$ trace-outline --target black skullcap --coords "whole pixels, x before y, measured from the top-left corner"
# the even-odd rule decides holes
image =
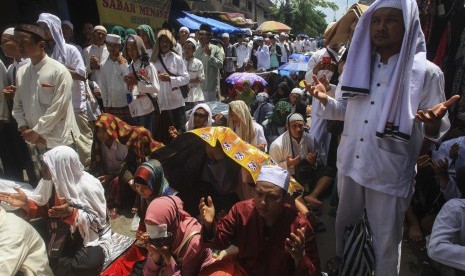
[[[23,32],[35,35],[39,37],[44,40],[45,40],[46,35],[44,30],[40,27],[38,25],[26,24],[18,24],[15,28],[15,32]]]

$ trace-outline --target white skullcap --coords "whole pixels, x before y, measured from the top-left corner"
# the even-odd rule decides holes
[[[229,38],[229,34],[227,33],[223,33],[222,36],[222,38]]]
[[[402,0],[385,0],[383,1],[379,1],[378,5],[376,6],[376,10],[382,8],[393,8],[402,10],[402,5],[401,1],[404,1]]]
[[[191,38],[195,38],[195,33],[190,33],[189,36]]]
[[[257,182],[263,181],[264,182],[268,182],[273,184],[279,187],[285,191],[287,192],[288,190],[289,185],[290,181],[290,176],[288,171],[278,166],[275,166],[267,165],[262,167],[258,176]]]
[[[256,38],[256,41],[263,41],[264,39],[264,38],[260,36]]]
[[[299,88],[294,88],[291,92],[291,94],[297,94],[301,96],[303,95],[303,91]]]
[[[146,227],[147,233],[151,239],[163,238],[168,236],[167,229],[167,224],[154,225],[145,223]]]
[[[288,116],[287,121],[287,122],[291,123],[289,122],[300,121],[304,121],[304,120],[303,116],[299,113],[293,113]]]
[[[14,28],[10,27],[12,28],[6,28],[8,29],[4,30],[3,34],[13,36],[14,34]]]
[[[103,32],[107,33],[107,31],[105,27],[101,25],[98,25],[94,27],[94,32],[98,30],[105,31]]]
[[[179,29],[179,32],[183,31],[187,31],[188,34],[190,34],[190,31],[187,27],[183,26]]]
[[[63,20],[62,23],[62,25],[66,25],[72,29],[73,31],[74,29],[74,27],[72,23],[68,20]]]
[[[107,34],[105,41],[108,43],[115,44],[121,44],[121,37],[119,35],[113,34]]]
[[[195,46],[196,48],[197,43],[194,38],[190,37],[185,41],[188,42],[189,42],[193,44],[195,49]]]
[[[280,33],[281,36],[285,36],[286,34],[283,32]]]

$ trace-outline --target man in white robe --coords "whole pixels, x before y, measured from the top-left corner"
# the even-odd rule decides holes
[[[19,272],[26,276],[41,275],[53,275],[51,268],[50,270],[45,244],[38,232],[28,223],[14,214],[6,212],[0,205],[0,275],[15,275]]]
[[[264,44],[264,40],[263,37],[258,37],[257,40],[258,47],[255,51],[254,49],[254,54],[257,58],[257,70],[264,70],[266,71],[270,69],[270,53],[269,48],[268,46]]]
[[[31,63],[20,68],[17,73],[16,93],[13,108],[13,116],[18,124],[18,129],[25,141],[30,144],[47,148],[53,148],[60,145],[68,145],[75,146],[81,158],[86,158],[80,146],[76,141],[81,135],[75,119],[71,100],[72,78],[67,68],[59,62],[45,55],[45,32],[40,27],[24,24],[16,26],[14,35],[22,55],[31,59]]]
[[[107,49],[105,44],[105,40],[107,33],[106,28],[100,25],[94,26],[93,39],[93,44],[87,47],[83,50],[82,54],[89,78],[89,79],[98,83],[99,85],[99,79],[100,69],[110,55]]]
[[[325,86],[319,82],[316,76],[312,77],[317,86],[306,85],[307,90],[321,102],[321,115],[326,119],[346,121],[338,150],[338,190],[340,199],[336,222],[336,246],[338,257],[343,257],[344,249],[344,232],[347,225],[356,223],[363,217],[365,208],[373,236],[373,245],[375,256],[375,276],[398,275],[398,265],[403,222],[413,191],[416,161],[424,138],[436,141],[451,127],[446,115],[448,107],[459,99],[455,96],[445,103],[443,74],[438,67],[426,60],[426,50],[424,37],[420,26],[417,2],[412,0],[377,0],[362,16],[353,37],[351,49],[341,81],[336,90],[336,99],[327,95]]]

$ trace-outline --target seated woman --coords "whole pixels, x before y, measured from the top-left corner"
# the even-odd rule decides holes
[[[210,249],[203,247],[200,240],[201,225],[198,221],[183,210],[183,202],[176,196],[168,197],[165,196],[154,199],[149,206],[145,218],[147,233],[144,237],[146,242],[146,247],[149,252],[147,261],[144,270],[144,275],[198,275],[201,269],[208,265],[213,261]]]
[[[248,107],[245,102],[238,100],[229,103],[229,116],[227,125],[243,140],[251,144],[264,152],[267,145],[262,126],[255,122],[253,120]]]
[[[93,144],[92,153],[92,158],[90,172],[98,177],[105,190],[109,208],[120,208],[124,202],[130,206],[134,203],[135,194],[128,184],[132,184],[133,175],[138,165],[145,161],[147,156],[156,149],[162,145],[152,139],[149,131],[142,127],[131,126],[111,114],[103,113],[96,122],[96,139]],[[112,210],[112,214],[116,216],[116,210]]]
[[[137,213],[140,218],[139,226],[136,232],[136,242],[124,255],[119,258],[100,275],[102,276],[125,275],[142,275],[142,268],[141,266],[146,258],[147,254],[145,249],[146,231],[146,226],[144,222],[146,215],[147,208],[153,200],[159,197],[176,195],[177,193],[174,189],[170,188],[168,181],[165,179],[163,169],[159,161],[152,159],[140,165],[134,175],[134,188],[140,197],[137,207]]]
[[[286,131],[286,117],[290,114],[291,110],[291,104],[286,101],[280,101],[275,104],[272,116],[263,122],[264,133],[267,141],[268,145],[270,145],[281,135]]]
[[[104,190],[96,178],[84,171],[84,167],[79,160],[79,156],[72,148],[65,146],[58,146],[44,154],[44,165],[43,178],[36,189],[42,196],[41,200],[34,199],[30,201],[22,190],[18,189],[18,194],[9,194],[11,205],[22,208],[22,215],[27,219],[46,218],[53,222],[48,224],[49,229],[54,234],[46,241],[51,267],[55,275],[99,275],[105,261],[112,249],[110,224],[107,216]],[[64,238],[63,242],[59,242],[60,238]]]
[[[188,131],[199,128],[208,127],[212,126],[213,121],[211,109],[207,104],[202,103],[196,105],[193,109],[187,122],[186,123],[186,131]],[[172,139],[174,139],[179,135],[179,131],[173,126],[170,126],[169,133]]]

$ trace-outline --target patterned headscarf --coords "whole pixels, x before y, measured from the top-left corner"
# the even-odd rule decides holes
[[[228,127],[236,132],[237,135],[243,140],[251,144],[256,135],[253,123],[253,119],[250,113],[249,108],[245,102],[240,100],[236,100],[238,101],[233,101],[229,103],[229,118],[227,124]],[[233,121],[231,118],[231,111],[240,118],[241,123],[235,130]]]
[[[170,190],[168,182],[164,176],[163,168],[160,162],[156,159],[152,159],[145,162],[140,165],[137,169],[134,175],[135,182],[139,184],[144,184],[150,187],[153,197],[157,197],[164,196],[168,195]]]
[[[138,164],[145,162],[147,156],[157,149],[164,145],[152,139],[150,131],[142,127],[132,126],[118,118],[110,114],[102,113],[95,125],[98,128],[104,128],[107,134],[120,143],[127,146],[129,149],[133,150],[136,156]],[[92,162],[101,162],[100,151],[100,142],[94,142],[92,152]]]
[[[148,36],[152,47],[154,47],[154,46],[156,42],[155,36],[152,28],[148,25],[142,24],[144,25],[140,25],[137,29],[137,31],[144,31]]]
[[[285,125],[287,116],[290,114],[291,110],[291,105],[289,102],[285,101],[280,101],[275,105],[272,116],[269,118],[269,122],[271,125],[271,123],[276,125],[283,126]],[[280,111],[284,111],[285,113],[286,114],[281,115]]]

